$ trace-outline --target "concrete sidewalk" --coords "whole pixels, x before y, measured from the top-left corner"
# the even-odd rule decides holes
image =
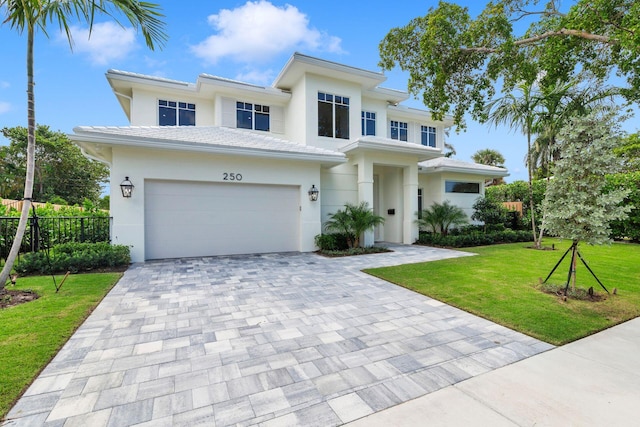
[[[640,317],[625,323],[572,343],[472,378],[350,423],[349,427],[404,426],[533,426],[631,426],[640,424]]]

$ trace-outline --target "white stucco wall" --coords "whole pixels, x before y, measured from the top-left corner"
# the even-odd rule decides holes
[[[175,91],[150,91],[134,88],[131,104],[131,126],[158,126],[158,100],[163,100],[192,103],[196,105],[196,124],[199,126],[211,126],[215,124],[214,105],[214,99],[198,97],[193,93],[182,93]]]
[[[223,182],[222,177],[224,172],[241,173],[244,179],[236,185],[246,183],[284,185],[300,185],[300,241],[299,250],[303,252],[315,250],[314,237],[321,232],[321,202],[310,202],[307,193],[311,185],[320,183],[320,165],[313,163],[263,159],[247,157],[215,155],[211,154],[115,147],[113,151],[113,161],[111,171],[111,211],[114,219],[112,237],[114,243],[131,245],[132,262],[144,261],[145,257],[144,219],[145,215],[144,190],[145,180],[152,179],[213,182]],[[132,198],[128,199],[121,198],[119,184],[127,175],[135,186]]]
[[[448,201],[462,208],[470,221],[473,213],[473,205],[478,198],[484,195],[484,177],[473,174],[456,173],[446,172],[445,173],[429,174],[420,174],[419,179],[419,185],[423,190],[423,207],[426,208],[430,206],[434,203],[441,203]],[[471,182],[480,184],[480,194],[450,193],[445,192],[445,181]]]

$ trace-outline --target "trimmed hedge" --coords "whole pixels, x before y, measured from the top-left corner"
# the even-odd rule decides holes
[[[49,255],[44,251],[24,254],[15,266],[15,271],[22,275],[62,273],[69,271],[73,273],[90,271],[98,269],[124,267],[130,264],[130,247],[122,245],[112,245],[106,242],[99,243],[67,243],[54,246]]]
[[[421,233],[416,243],[422,245],[459,248],[466,247],[481,246],[504,243],[527,242],[534,241],[530,231],[523,231],[505,230],[485,233],[480,231],[473,231],[466,234],[462,234],[443,236],[438,234],[426,233]]]
[[[346,234],[336,233],[329,233],[327,234],[321,234],[315,236],[315,243],[318,248],[322,251],[343,251],[349,249],[348,240]]]

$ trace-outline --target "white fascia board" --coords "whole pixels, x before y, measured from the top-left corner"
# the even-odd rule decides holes
[[[441,152],[437,149],[416,144],[406,143],[384,143],[362,140],[357,140],[344,146],[340,147],[340,151],[344,153],[360,149],[374,151],[379,151],[400,154],[405,154],[419,157],[420,161],[441,156]]]
[[[169,89],[175,89],[191,91],[197,91],[196,84],[163,78],[116,70],[108,70],[106,76],[112,87],[116,86],[119,82],[128,83],[121,86],[131,87],[139,85],[158,87]]]
[[[370,98],[385,101],[392,104],[396,104],[405,101],[409,98],[409,94],[404,91],[386,88],[377,87],[369,90],[364,90],[362,94],[363,98]]]
[[[449,127],[453,126],[453,117],[449,115],[445,115],[442,121],[437,121],[434,119],[429,111],[398,105],[390,105],[388,108],[389,113],[393,113],[392,115],[410,118],[424,118],[430,121],[434,122],[438,122],[442,123],[445,127]]]
[[[226,93],[238,93],[238,91],[246,92],[262,96],[266,95],[272,98],[276,98],[286,102],[291,98],[291,94],[292,93],[271,87],[265,87],[237,81],[220,77],[207,74],[199,74],[197,85],[199,89],[204,85],[227,89]]]
[[[460,173],[473,175],[477,175],[489,178],[505,177],[510,175],[507,169],[502,170],[504,171],[493,171],[480,169],[449,166],[423,167],[419,165],[419,173],[424,174],[431,174],[447,172],[454,173]]]
[[[315,162],[325,165],[335,165],[347,162],[346,155],[339,153],[326,155],[309,153],[300,153],[242,147],[224,146],[203,143],[191,142],[175,142],[164,140],[145,138],[145,139],[120,136],[116,138],[112,137],[91,135],[72,134],[68,137],[77,144],[84,143],[103,144],[113,146],[147,148],[178,151],[193,152],[200,152],[231,155],[266,158],[304,161]]]

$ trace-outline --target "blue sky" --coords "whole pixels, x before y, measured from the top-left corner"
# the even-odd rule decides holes
[[[313,1],[263,1],[189,0],[185,1],[159,1],[166,16],[168,41],[164,49],[153,52],[147,49],[141,36],[129,28],[122,28],[106,17],[98,17],[90,40],[85,26],[73,26],[74,48],[72,52],[65,38],[59,35],[55,26],[49,27],[49,39],[38,33],[35,49],[36,116],[37,122],[70,134],[77,125],[102,125],[125,126],[129,124],[103,75],[109,68],[193,82],[201,72],[268,86],[294,51],[361,68],[378,71],[378,44],[391,28],[404,25],[412,18],[426,14],[429,7],[437,5],[437,0],[353,1],[335,0]],[[0,127],[26,126],[26,38],[5,25],[0,26]],[[475,151],[486,148],[496,149],[504,155],[511,174],[507,181],[527,178],[523,160],[526,150],[526,141],[523,135],[468,121],[468,129],[462,133],[451,132],[448,140],[457,150],[456,158],[467,161]],[[407,75],[398,70],[386,73],[388,79],[382,86],[406,91]],[[458,2],[467,5],[474,16],[481,11],[486,2],[469,0]],[[404,104],[423,109],[420,101],[411,99]]]

